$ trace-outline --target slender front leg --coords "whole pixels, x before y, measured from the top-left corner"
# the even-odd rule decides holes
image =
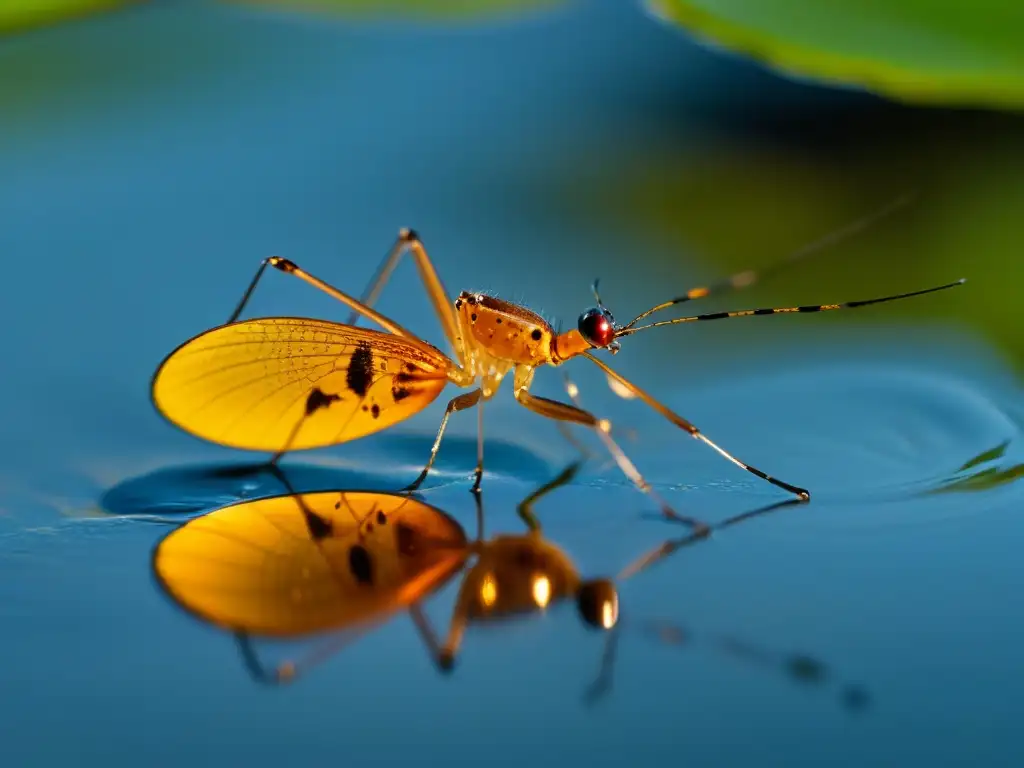
[[[589,352],[583,352],[583,356],[589,359],[604,371],[607,375],[632,392],[654,410],[695,438],[705,443],[725,458],[742,469],[766,481],[795,495],[802,501],[809,501],[810,497],[809,491],[770,476],[761,470],[740,460],[719,446],[702,433],[697,427],[661,403]]]
[[[607,435],[612,427],[607,420],[599,419],[589,412],[569,404],[529,394],[530,372],[525,369],[517,369],[514,395],[518,402],[530,410],[553,420],[577,423],[595,430],[600,434]],[[680,514],[653,493],[650,486],[619,448],[617,453],[613,452],[619,466],[627,477],[640,490],[656,500],[665,516],[685,523],[701,532],[708,528],[702,521]]]
[[[610,424],[607,429],[597,429],[597,433],[621,471],[643,492],[647,494],[657,502],[665,516],[674,519],[681,519],[680,515],[674,511],[670,505],[656,493],[622,449],[611,436]],[[708,525],[698,520],[690,518],[684,518],[694,529],[693,536],[703,537],[711,533]],[[567,392],[577,407],[581,406],[578,388],[568,375],[564,374]]]
[[[415,481],[402,490],[407,491],[414,491],[421,485],[426,478],[436,458],[450,415],[454,412],[467,409],[477,405],[482,396],[482,390],[478,388],[469,392],[455,397],[448,404],[433,445],[428,462]],[[479,484],[479,479],[482,475],[482,448],[480,454],[477,472],[478,477],[477,488]],[[478,441],[482,439],[478,437]]]

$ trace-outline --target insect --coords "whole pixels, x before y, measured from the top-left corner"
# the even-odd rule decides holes
[[[528,531],[484,538],[482,495],[476,493],[477,539],[469,540],[457,522],[441,510],[405,494],[359,491],[325,491],[277,496],[232,504],[190,521],[166,536],[155,548],[151,566],[158,583],[173,600],[195,616],[233,633],[246,668],[257,681],[277,685],[291,682],[354,640],[400,613],[407,610],[438,669],[451,673],[467,630],[473,625],[496,624],[543,613],[565,602],[574,603],[583,625],[604,633],[607,640],[599,671],[585,698],[593,702],[610,691],[621,622],[617,584],[718,530],[798,502],[788,499],[667,541],[628,565],[616,578],[583,579],[567,552],[545,537],[533,506],[546,495],[571,481],[583,462],[577,461],[526,497],[516,508]],[[822,683],[825,667],[806,655],[777,654],[729,637],[711,639],[709,644],[733,657],[780,669],[793,679]],[[325,632],[332,633],[300,658],[267,666],[256,651],[255,638],[299,639]],[[441,641],[422,609],[424,601],[462,573],[448,632]],[[663,644],[679,646],[692,642],[692,634],[665,620],[630,620],[639,630]],[[865,699],[859,689],[849,689],[843,696],[854,707]]]
[[[483,402],[494,396],[506,376],[511,376],[513,395],[522,406],[544,417],[605,432],[610,424],[575,405],[531,394],[530,387],[537,369],[584,357],[598,367],[619,390],[635,396],[692,437],[706,444],[738,467],[806,501],[810,491],[774,477],[723,449],[696,426],[607,365],[596,352],[616,353],[623,338],[651,328],[699,321],[858,308],[947,289],[965,281],[884,297],[840,303],[716,312],[643,323],[649,316],[685,302],[749,286],[768,273],[795,262],[889,212],[897,203],[801,249],[762,273],[747,269],[713,285],[696,288],[646,310],[625,324],[618,324],[593,285],[596,305],[580,314],[575,328],[559,334],[545,319],[524,307],[489,295],[463,291],[452,302],[417,233],[404,228],[359,300],[339,290],[279,255],[264,259],[227,323],[186,341],[163,360],[152,379],[151,394],[155,407],[171,422],[197,437],[239,449],[271,452],[274,464],[287,452],[335,445],[382,430],[414,415],[435,400],[449,383],[470,390],[449,400],[423,471],[405,490],[416,490],[429,475],[452,413],[478,406],[477,461],[473,491],[479,490],[483,474]],[[346,324],[300,317],[239,318],[267,267],[300,279],[353,309]],[[372,307],[399,259],[411,254],[453,354],[452,358]],[[356,327],[359,317],[375,322],[383,331]]]

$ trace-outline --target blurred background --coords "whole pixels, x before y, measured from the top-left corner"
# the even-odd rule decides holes
[[[0,306],[8,323],[0,380],[0,691],[4,764],[378,762],[662,764],[761,765],[1018,764],[1022,627],[1012,599],[1021,584],[1021,389],[1024,331],[1018,299],[1024,219],[1024,5],[1003,1],[839,0],[813,7],[794,0],[475,0],[170,1],[4,0],[0,4]],[[254,458],[193,440],[161,420],[148,401],[148,379],[163,356],[188,337],[226,320],[261,258],[280,253],[350,293],[361,291],[401,226],[416,227],[450,292],[487,289],[571,328],[599,276],[604,301],[619,319],[743,268],[765,266],[910,192],[914,203],[779,276],[733,296],[686,305],[698,311],[864,299],[969,278],[964,288],[852,312],[678,326],[629,337],[611,363],[745,460],[815,493],[813,505],[724,533],[624,585],[622,608],[821,657],[836,672],[814,691],[723,657],[627,636],[621,641],[614,692],[596,709],[579,702],[602,649],[568,611],[470,639],[454,679],[437,677],[407,618],[387,624],[290,690],[263,692],[246,677],[229,638],[173,609],[148,576],[150,548],[169,528],[136,517],[197,512],[273,489],[209,469]],[[624,402],[583,362],[569,367],[587,406],[622,426],[628,451],[660,491],[686,512],[712,521],[777,500],[776,490],[739,471],[635,402]],[[608,575],[676,531],[648,514],[653,507],[608,468],[596,468],[541,511],[548,533],[590,572]],[[488,528],[517,528],[513,505],[573,456],[554,430],[502,393],[486,406]],[[382,435],[292,459],[307,485],[396,487],[416,477],[451,389],[421,415]],[[429,499],[469,526],[475,418],[454,416]],[[249,312],[343,319],[348,314],[307,286],[268,274]],[[411,266],[401,265],[382,296],[380,309],[439,345],[441,332]],[[833,695],[847,676],[869,688],[876,705],[852,719]],[[560,377],[542,370],[533,391],[564,398]],[[430,609],[440,627],[448,619],[450,591]]]

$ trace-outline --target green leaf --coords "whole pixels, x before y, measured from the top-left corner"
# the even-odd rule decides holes
[[[903,101],[968,106],[1024,107],[1024,3],[1014,0],[819,0],[648,0],[655,14],[686,27],[698,36],[754,58],[775,69],[802,77],[865,88]]]
[[[461,17],[470,17],[553,6],[560,0],[224,0],[233,4],[250,5],[287,10],[329,12],[350,16],[403,17],[419,19],[433,18],[448,21]]]
[[[981,334],[1024,376],[1024,324],[1020,319],[1020,287],[1024,282],[1024,216],[1024,139],[1018,115],[912,110],[884,103],[865,110],[859,100],[840,100],[829,109],[817,103],[800,106],[763,94],[753,115],[748,102],[736,108],[737,116],[712,119],[695,107],[662,139],[641,144],[617,141],[565,150],[560,171],[549,165],[547,173],[564,181],[544,200],[547,209],[572,218],[576,226],[600,225],[631,243],[630,268],[658,271],[682,259],[700,274],[669,289],[670,296],[748,268],[766,268],[793,251],[882,208],[904,192],[916,193],[912,204],[742,294],[722,298],[713,308],[726,309],[833,302],[884,295],[968,278],[966,286],[927,298],[890,303],[874,314],[836,312],[818,316],[810,323],[789,323],[784,330],[767,319],[714,331],[738,342],[714,349],[722,355],[741,355],[752,345],[848,325],[856,328],[905,322],[946,328],[954,340],[962,333]]]
[[[33,27],[45,25],[101,11],[110,10],[119,6],[137,2],[141,0],[0,0],[0,35]]]

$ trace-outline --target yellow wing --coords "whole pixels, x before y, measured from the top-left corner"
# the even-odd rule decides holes
[[[314,448],[345,442],[380,430],[414,415],[432,402],[446,385],[450,359],[425,343],[415,344],[391,334],[307,318],[274,317],[248,320],[211,329],[182,344],[161,363],[152,380],[152,399],[157,409],[171,422],[193,435],[230,447],[273,452]]]
[[[222,628],[257,635],[292,637],[323,630],[348,628],[383,619],[440,586],[461,568],[469,551],[464,531],[455,520],[436,508],[403,495],[357,491],[332,491],[274,497],[230,505],[191,521],[166,536],[155,548],[152,566],[158,581],[169,596],[191,613]]]

